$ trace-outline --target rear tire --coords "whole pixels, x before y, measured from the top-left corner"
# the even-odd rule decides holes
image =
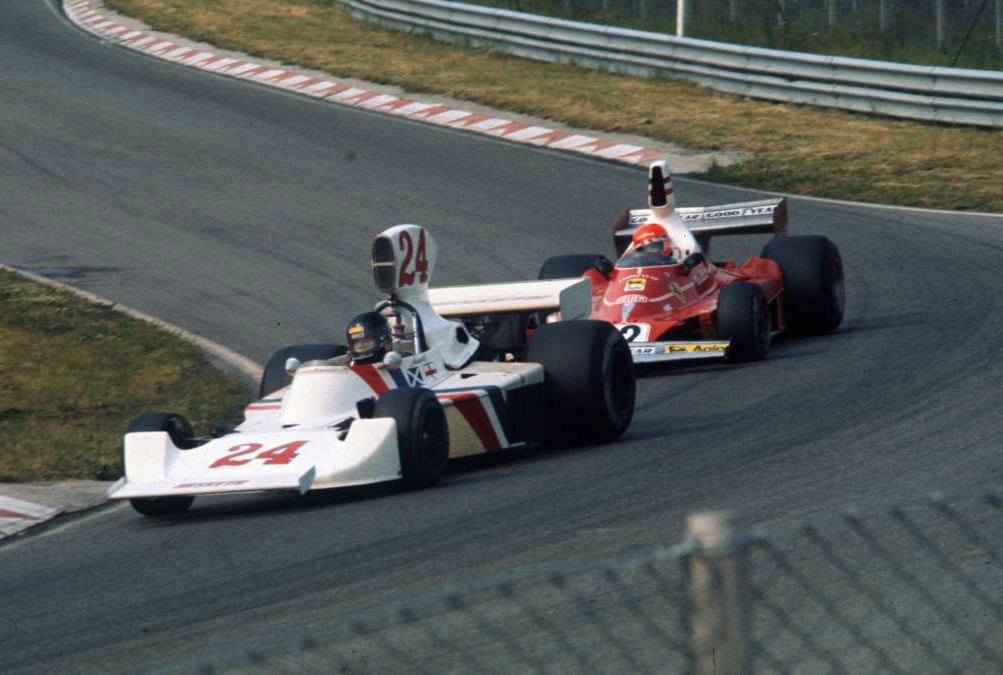
[[[542,325],[534,334],[528,345],[525,360],[542,364],[545,371],[544,443],[554,446],[611,442],[627,429],[633,416],[635,401],[635,375],[630,349],[620,332],[610,323],[592,320],[575,320]]]
[[[727,360],[733,362],[742,362],[762,360],[769,350],[771,335],[771,320],[764,294],[760,286],[746,282],[736,282],[724,287],[719,295],[717,307],[717,332],[719,337],[731,340],[727,352]]]
[[[173,444],[180,449],[190,449],[202,444],[194,438],[194,433],[190,424],[183,416],[173,413],[148,413],[131,420],[125,433],[158,431],[167,432]],[[155,517],[184,513],[194,501],[194,496],[171,496],[170,497],[136,498],[129,500],[133,508],[142,515]]]
[[[439,401],[430,390],[418,388],[390,389],[378,399],[373,414],[373,418],[393,418],[396,423],[398,447],[403,479],[406,485],[413,488],[432,487],[440,481],[449,458],[449,433],[445,413]]]
[[[274,353],[267,363],[262,378],[259,389],[259,398],[263,398],[267,395],[275,392],[290,384],[292,379],[286,372],[285,363],[291,357],[295,358],[302,362],[332,358],[345,354],[348,348],[343,345],[331,344],[307,344],[288,346],[280,349]]]
[[[547,259],[540,268],[538,279],[544,280],[581,277],[586,271],[595,267],[596,260],[605,257],[600,254],[571,254],[555,256]]]
[[[842,322],[845,308],[844,276],[840,253],[835,244],[825,237],[817,235],[802,235],[771,240],[763,250],[762,257],[776,261],[783,272],[787,329],[793,333],[805,335],[823,334],[835,331]]]

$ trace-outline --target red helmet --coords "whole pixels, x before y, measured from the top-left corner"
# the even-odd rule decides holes
[[[635,252],[644,252],[659,253],[665,255],[671,255],[672,244],[667,231],[663,226],[656,223],[647,223],[636,229],[632,238],[632,247]]]

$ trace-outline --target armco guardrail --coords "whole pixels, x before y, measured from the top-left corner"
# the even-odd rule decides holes
[[[817,105],[904,118],[1003,128],[1003,72],[916,66],[755,48],[576,22],[492,8],[438,0],[337,0],[350,7],[354,16],[448,40],[500,49],[516,55],[543,60],[575,63],[584,66],[645,76],[685,77],[726,92],[762,99]]]

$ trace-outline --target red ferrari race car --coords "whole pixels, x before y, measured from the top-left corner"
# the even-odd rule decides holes
[[[676,208],[668,167],[664,161],[649,166],[649,208],[626,210],[614,224],[613,237],[618,259],[615,264],[600,254],[559,255],[546,260],[539,273],[541,280],[583,276],[591,279],[592,307],[590,318],[606,320],[617,326],[630,344],[635,363],[644,363],[720,357],[734,362],[764,359],[773,338],[780,333],[819,334],[834,332],[843,319],[845,299],[843,269],[839,251],[830,239],[817,235],[787,236],[787,209],[785,198],[696,208]],[[710,239],[715,235],[774,233],[762,252],[740,265],[730,261],[712,262],[709,258]],[[553,314],[546,321],[560,320],[559,314]]]

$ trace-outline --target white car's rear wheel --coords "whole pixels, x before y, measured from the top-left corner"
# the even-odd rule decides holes
[[[555,446],[609,442],[620,436],[628,427],[633,415],[635,400],[635,378],[632,358],[629,347],[620,332],[609,322],[591,320],[577,320],[542,325],[528,343],[525,361],[543,364],[545,372],[545,442]]]

